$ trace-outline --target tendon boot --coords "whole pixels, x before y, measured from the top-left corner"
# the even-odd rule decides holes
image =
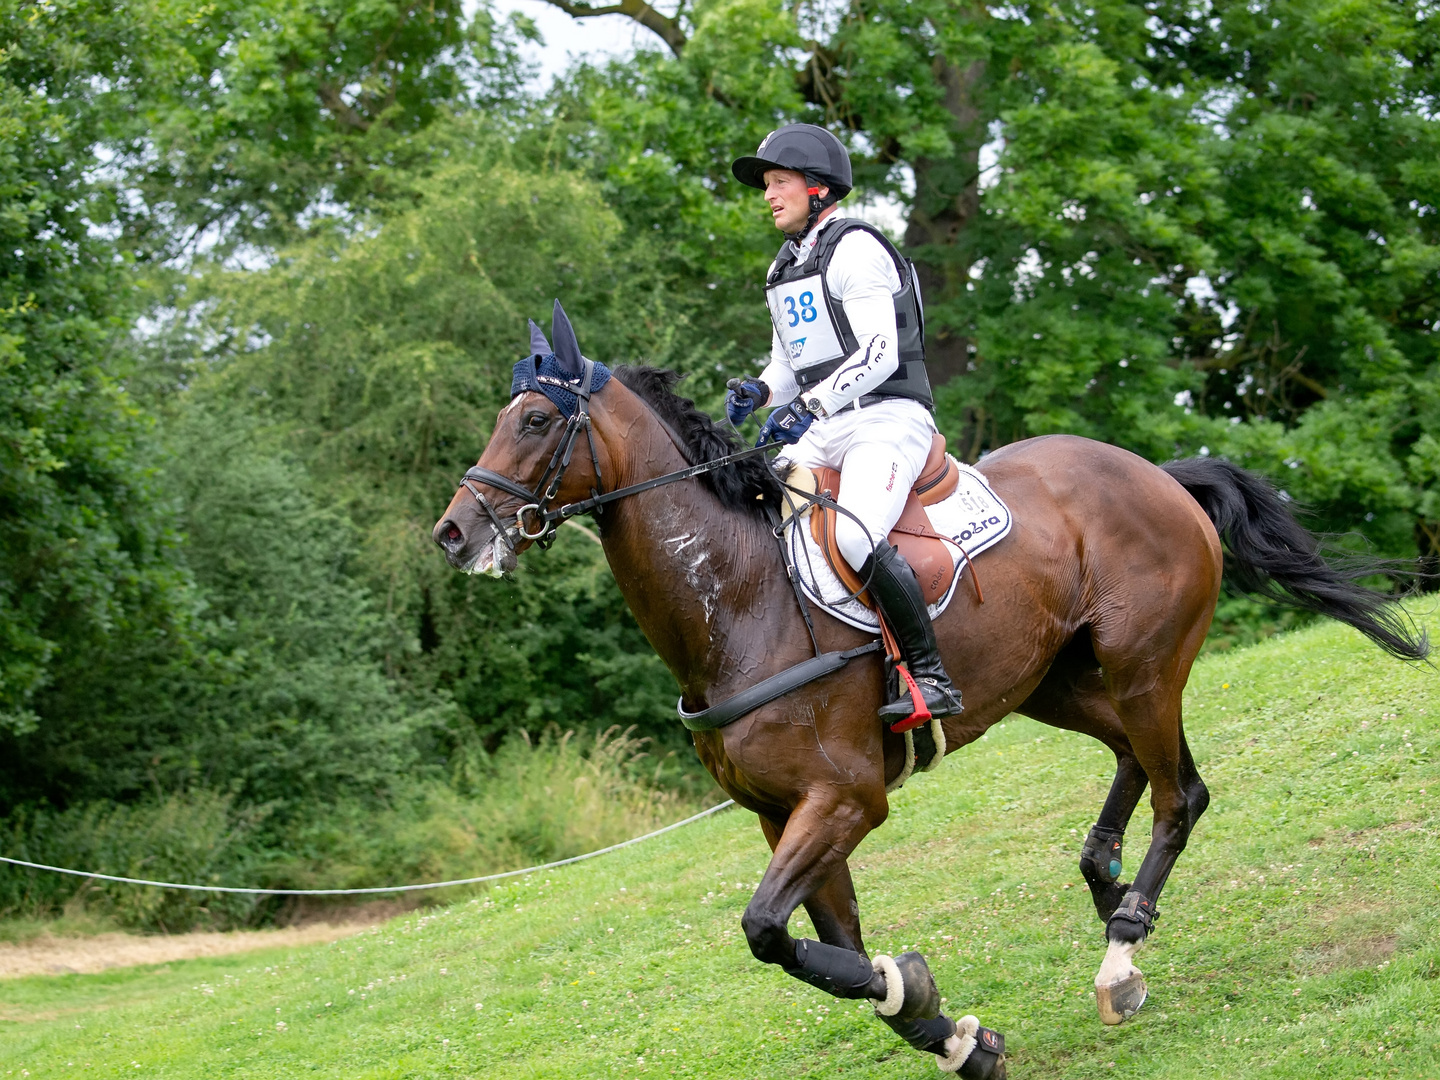
[[[909,679],[902,683],[900,699],[881,707],[879,716],[891,724],[893,731],[905,731],[928,718],[916,709],[916,696],[921,699],[930,717],[946,717],[963,711],[960,693],[946,673],[939,652],[933,625],[913,570],[895,547],[882,542],[859,570],[861,579],[869,582],[868,590],[894,633],[908,668]]]

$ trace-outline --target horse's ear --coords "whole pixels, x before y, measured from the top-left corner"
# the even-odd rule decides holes
[[[549,355],[553,351],[542,330],[532,319],[528,321],[529,334],[530,338],[529,346],[531,354],[542,356]]]
[[[554,306],[552,333],[554,340],[554,352],[562,370],[572,377],[578,377],[583,373],[584,363],[575,333],[558,299]]]

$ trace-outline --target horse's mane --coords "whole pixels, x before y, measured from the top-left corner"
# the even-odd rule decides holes
[[[745,449],[741,442],[718,426],[711,417],[697,408],[692,400],[677,395],[673,389],[684,376],[674,371],[639,365],[623,365],[615,368],[612,375],[647,403],[681,440],[689,464],[698,464]],[[727,508],[760,516],[764,505],[756,496],[762,496],[773,506],[780,505],[782,491],[764,459],[757,456],[702,475],[700,479]]]

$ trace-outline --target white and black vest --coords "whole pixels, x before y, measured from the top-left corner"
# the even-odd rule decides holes
[[[810,390],[838,370],[842,362],[860,347],[841,304],[835,302],[827,289],[826,270],[842,236],[857,228],[876,237],[894,261],[903,288],[894,296],[899,366],[891,377],[871,391],[871,395],[910,398],[933,410],[933,398],[925,366],[923,304],[913,262],[899,252],[879,230],[859,219],[845,218],[827,226],[803,263],[793,261],[794,245],[789,241],[777,257],[778,264],[767,279],[766,296],[773,324],[803,392]]]

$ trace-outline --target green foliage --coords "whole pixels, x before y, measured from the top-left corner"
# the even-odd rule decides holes
[[[693,805],[656,785],[666,761],[650,762],[642,740],[613,728],[590,737],[549,727],[533,740],[522,732],[505,740],[493,755],[473,745],[456,763],[449,784],[429,784],[415,801],[376,822],[375,836],[361,848],[365,860],[406,881],[448,880],[553,861],[596,850],[642,834],[688,813]],[[327,862],[313,866],[315,880],[329,880],[333,874]]]
[[[657,786],[669,759],[654,762],[634,734],[611,729],[591,737],[549,728],[533,741],[522,733],[505,741],[493,755],[473,744],[456,762],[448,782],[419,779],[381,808],[351,796],[307,801],[307,815],[293,816],[277,831],[270,810],[202,789],[119,804],[106,800],[75,805],[63,811],[27,808],[11,816],[0,829],[3,851],[15,858],[121,876],[226,886],[290,888],[342,888],[472,877],[574,856],[628,839],[690,813],[693,802]],[[286,912],[291,902],[278,898],[146,888],[0,866],[0,916],[12,920],[64,917],[110,926],[162,932],[252,925]],[[449,890],[442,899],[469,891]]]
[[[435,703],[406,696],[383,672],[382,658],[393,637],[366,592],[345,574],[354,536],[344,517],[316,506],[295,466],[255,448],[256,430],[240,413],[212,414],[198,408],[171,427],[172,451],[169,479],[184,513],[196,608],[180,641],[123,641],[108,654],[65,664],[62,677],[38,700],[44,723],[12,744],[0,775],[7,804],[137,798],[149,792],[186,790],[198,785],[231,793],[245,806],[267,806],[277,831],[308,807],[347,795],[383,803],[403,781],[435,768],[433,729],[444,725],[447,713]]]
[[[247,885],[258,866],[254,832],[262,812],[235,813],[229,799],[206,791],[154,799],[128,806],[106,801],[77,805],[63,812],[24,811],[7,820],[3,832],[5,851],[16,858],[122,876],[217,885]],[[199,925],[225,925],[243,921],[254,910],[257,898],[231,894],[210,894],[140,887],[7,867],[0,871],[0,911],[12,917],[86,913],[117,925],[171,932]]]
[[[361,207],[403,201],[410,195],[411,180],[432,166],[434,146],[419,135],[452,110],[502,106],[515,98],[524,72],[515,50],[520,36],[513,23],[498,24],[485,4],[468,17],[459,0],[380,0],[338,5],[317,0],[223,0],[198,7],[150,0],[134,5],[148,48],[125,65],[115,91],[131,108],[116,111],[109,136],[144,211],[136,236],[148,247],[171,254],[284,242],[325,220]]]
[[[326,499],[362,524],[355,571],[378,597],[401,635],[386,657],[390,674],[448,695],[466,718],[454,738],[496,740],[507,731],[590,716],[598,726],[632,722],[674,741],[673,682],[634,626],[592,538],[568,529],[554,551],[535,556],[507,586],[460,577],[439,558],[428,533],[445,500],[487,439],[490,418],[507,401],[512,364],[525,346],[525,318],[546,320],[553,296],[564,296],[587,354],[611,363],[647,354],[662,360],[675,344],[672,326],[633,317],[664,297],[639,270],[640,259],[594,184],[569,172],[534,170],[506,160],[503,146],[477,136],[473,151],[417,185],[419,203],[348,239],[326,236],[284,251],[273,269],[260,273],[213,272],[197,281],[207,331],[221,342],[206,356],[216,378],[197,393],[215,402],[251,400],[305,465]],[[309,542],[333,540],[323,529],[306,531]]]
[[[85,97],[95,72],[72,40],[62,15],[93,15],[102,30],[108,22],[86,4],[42,8],[9,3],[0,6],[0,736],[34,728],[34,696],[55,681],[59,666],[96,658],[112,648],[171,636],[185,615],[185,584],[151,464],[154,447],[151,416],[125,391],[127,323],[139,309],[121,252],[105,236],[116,222],[113,193],[91,179],[94,118],[76,112],[73,99]]]

